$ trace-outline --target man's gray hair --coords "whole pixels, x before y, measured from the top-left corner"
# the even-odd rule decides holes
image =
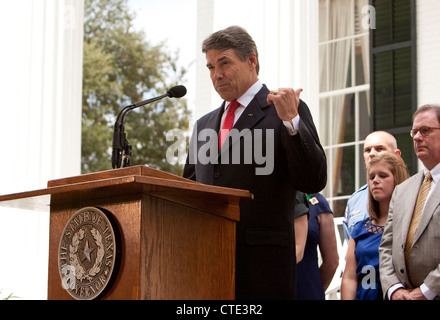
[[[216,32],[211,35],[206,39],[204,41],[202,45],[202,52],[206,54],[208,50],[214,49],[215,50],[222,50],[235,49],[235,51],[242,61],[244,61],[253,54],[255,54],[257,59],[256,72],[259,73],[260,66],[259,64],[258,53],[256,45],[252,38],[244,28],[237,26],[230,26],[230,27]]]
[[[416,117],[416,116],[423,112],[433,110],[436,112],[438,121],[440,124],[440,105],[436,104],[427,104],[422,106],[418,109],[417,109],[413,116],[413,121]]]

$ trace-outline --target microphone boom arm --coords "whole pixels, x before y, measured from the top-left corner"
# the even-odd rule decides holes
[[[123,167],[129,166],[132,153],[132,146],[128,142],[126,138],[125,130],[124,125],[124,120],[127,113],[132,110],[145,105],[162,99],[166,97],[172,97],[180,98],[186,94],[186,88],[183,86],[177,86],[170,89],[166,94],[139,102],[125,107],[120,111],[118,115],[114,126],[112,158],[112,165],[113,169],[119,168],[121,167],[122,157],[124,155]]]
[[[123,108],[119,114],[116,120],[123,124],[124,120],[125,117],[128,112],[137,108],[153,102],[161,100],[164,98],[169,96],[168,92],[167,94],[162,95],[154,98],[149,99],[130,105]]]

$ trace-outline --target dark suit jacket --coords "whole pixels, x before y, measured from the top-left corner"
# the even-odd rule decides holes
[[[184,177],[206,184],[248,190],[254,195],[254,199],[240,203],[240,221],[237,225],[236,270],[236,299],[294,299],[296,295],[296,266],[294,228],[294,212],[296,189],[308,193],[320,192],[326,185],[327,174],[326,158],[309,110],[306,104],[301,100],[299,107],[300,123],[297,135],[291,136],[278,116],[274,105],[269,105],[266,100],[269,90],[264,85],[237,121],[234,127],[245,134],[240,139],[236,139],[228,148],[222,147],[221,154],[236,147],[241,151],[239,164],[232,161],[228,164],[202,163],[196,159],[193,163],[188,159],[184,169]],[[221,117],[224,110],[224,102],[221,107],[207,114],[197,121],[190,144],[189,154],[205,153],[207,146],[215,147],[218,141],[197,141],[200,133],[204,129],[219,131]],[[246,149],[251,141],[260,143],[258,134],[262,134],[263,150],[271,154],[267,155],[273,162],[273,170],[264,175],[257,175],[255,169],[266,166],[258,161],[245,159]]]

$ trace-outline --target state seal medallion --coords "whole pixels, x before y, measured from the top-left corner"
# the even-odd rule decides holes
[[[98,298],[102,296],[107,292],[116,276],[119,262],[119,254],[120,248],[119,233],[115,224],[109,219],[111,215],[103,210],[93,207],[82,208],[72,216],[66,225],[60,240],[58,258],[58,263],[62,286],[74,298],[80,300],[89,300]]]

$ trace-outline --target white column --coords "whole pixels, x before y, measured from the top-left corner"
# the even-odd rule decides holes
[[[0,159],[1,178],[0,183],[0,195],[36,189],[45,188],[48,180],[80,174],[81,130],[81,110],[84,0],[16,0],[0,2],[0,30],[2,41],[2,49],[0,53],[0,94],[2,98],[0,120],[1,118],[0,132],[2,152]],[[0,298],[11,293],[25,299],[44,299],[47,295],[47,276],[49,217],[47,212],[43,213],[5,208],[0,208],[0,254],[2,261],[0,268]]]
[[[440,44],[438,40],[440,21],[437,16],[440,12],[440,1],[436,0],[420,0],[416,2],[417,48],[417,93],[418,103],[417,107],[427,104],[440,104],[440,99],[438,93],[438,76],[440,72],[440,62],[438,58],[438,52],[440,49]],[[419,171],[423,168],[423,163],[419,159],[418,164]]]
[[[203,41],[212,33],[214,32],[214,0],[197,0],[197,19],[196,42],[196,63],[196,72],[195,83],[196,87],[195,102],[195,108],[192,121],[194,122],[202,116],[212,110],[211,105],[211,101],[213,93],[212,85],[206,65],[206,57],[201,51]]]
[[[418,107],[427,104],[440,104],[440,99],[438,93],[438,76],[440,73],[440,61],[438,58],[438,53],[440,49],[439,35],[440,25],[440,20],[438,16],[440,12],[440,1],[436,0],[419,0],[416,2],[417,24],[417,69],[418,79],[417,83],[418,87]]]

